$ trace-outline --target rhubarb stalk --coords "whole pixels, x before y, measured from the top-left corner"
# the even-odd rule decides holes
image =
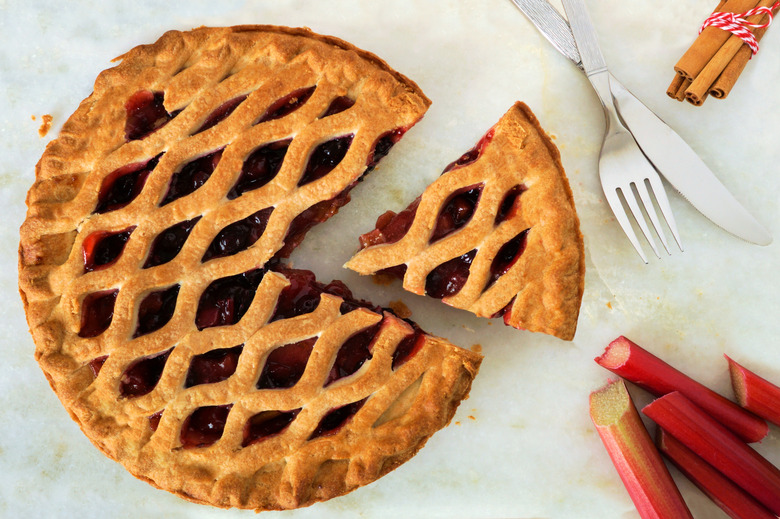
[[[610,343],[602,356],[595,359],[598,364],[659,397],[677,390],[736,434],[746,442],[758,442],[768,434],[768,426],[766,422],[729,400],[689,377],[625,337],[621,336]]]
[[[626,388],[622,381],[612,381],[590,395],[590,415],[605,447],[642,519],[693,518],[660,455],[643,424]]]
[[[662,429],[658,429],[657,444],[662,453],[691,481],[732,519],[776,519],[776,516],[700,457]]]
[[[727,356],[725,356],[729,364],[732,385],[738,402],[741,406],[776,425],[780,425],[780,388],[765,379],[745,368]]]
[[[769,462],[730,431],[679,392],[672,392],[652,402],[643,409],[644,414],[654,421],[671,436],[678,440],[769,509],[773,514],[780,514],[780,471]]]

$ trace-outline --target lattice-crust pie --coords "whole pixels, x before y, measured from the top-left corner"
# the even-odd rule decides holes
[[[349,199],[348,192],[424,114],[429,102],[416,85],[373,56],[342,41],[304,31],[263,25],[166,33],[155,44],[137,47],[121,57],[121,63],[99,75],[92,95],[84,100],[40,159],[28,198],[28,216],[21,229],[20,289],[40,365],[62,403],[92,442],[138,477],[195,502],[260,510],[292,508],[335,497],[374,480],[414,455],[431,434],[448,423],[461,399],[466,397],[482,357],[431,336],[412,323],[358,299],[340,282],[318,283],[311,272],[289,268],[282,263],[312,226],[332,216]]]
[[[584,285],[584,247],[571,191],[560,161],[559,152],[526,104],[518,102],[487,133],[474,148],[445,168],[443,174],[403,211],[397,214],[389,211],[379,217],[376,229],[360,237],[361,249],[345,266],[362,274],[382,273],[402,278],[404,288],[414,293],[440,299],[448,305],[468,310],[482,317],[503,317],[506,325],[546,333],[568,340],[574,337]]]

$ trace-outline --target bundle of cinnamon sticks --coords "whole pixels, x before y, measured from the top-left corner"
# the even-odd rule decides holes
[[[709,95],[721,99],[727,97],[752,55],[752,50],[741,38],[723,29],[709,26],[702,31],[692,45],[674,66],[676,74],[667,91],[667,95],[679,101],[685,100],[699,107]],[[776,0],[721,0],[714,12],[743,13],[757,7],[772,7]],[[752,24],[763,24],[768,20],[768,15],[760,14],[745,19]],[[760,40],[767,28],[748,28],[753,32],[756,40]]]

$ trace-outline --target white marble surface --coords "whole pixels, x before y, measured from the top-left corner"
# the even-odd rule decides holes
[[[415,79],[434,102],[427,116],[353,195],[354,201],[329,222],[314,230],[293,258],[296,265],[316,269],[321,279],[342,278],[361,296],[382,304],[401,298],[424,327],[467,347],[479,343],[486,357],[469,399],[463,403],[452,425],[435,436],[416,458],[381,480],[347,496],[295,512],[263,514],[270,517],[638,518],[588,418],[588,394],[610,376],[592,361],[612,338],[623,333],[717,390],[731,394],[723,352],[774,379],[780,381],[780,280],[779,121],[780,29],[769,29],[758,58],[751,63],[728,101],[709,100],[701,109],[673,102],[665,96],[673,64],[687,47],[714,0],[588,1],[607,61],[618,78],[679,132],[777,239],[769,248],[747,244],[716,228],[670,189],[670,199],[687,249],[644,266],[627,242],[603,200],[595,170],[603,126],[599,103],[580,73],[553,50],[508,0],[397,0],[392,2],[291,0],[255,1],[86,1],[0,0],[0,202],[4,221],[0,229],[0,341],[3,353],[0,369],[0,517],[254,517],[253,512],[217,510],[188,503],[137,480],[93,448],[61,406],[36,365],[17,290],[16,253],[26,191],[32,183],[37,158],[110,60],[136,44],[151,42],[167,29],[245,23],[300,25],[344,38],[385,58],[393,67]],[[389,287],[379,287],[339,267],[356,247],[355,235],[370,228],[381,208],[403,208],[444,166],[467,150],[517,98],[529,104],[560,147],[582,222],[588,271],[578,333],[573,343],[506,328]],[[685,496],[697,518],[726,517],[675,472]],[[758,450],[780,463],[780,430],[774,426]],[[54,116],[54,128],[44,139],[36,133],[43,113]]]

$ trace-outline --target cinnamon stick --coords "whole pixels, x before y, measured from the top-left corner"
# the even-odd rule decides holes
[[[682,74],[676,72],[675,76],[667,90],[667,95],[672,98],[680,102],[685,101],[685,91],[691,83],[691,79],[687,78]],[[720,0],[713,12],[719,12],[726,2],[726,0]]]
[[[727,40],[698,74],[693,80],[691,84],[686,91],[686,99],[698,106],[702,103],[708,94],[711,87],[724,70],[742,47],[746,45],[740,37],[731,34],[721,29],[716,29],[730,36]],[[754,7],[768,7],[774,4],[775,0],[761,0]],[[751,23],[758,23],[766,15],[755,15],[747,18],[747,21]]]
[[[726,67],[712,86],[710,87],[709,94],[716,98],[721,99],[727,97],[739,77],[750,59],[752,58],[752,51],[749,46],[744,45],[737,53],[731,61]],[[767,27],[755,29],[754,36],[759,42],[768,28]]]
[[[718,51],[726,42],[732,34],[721,29],[713,27],[706,27],[699,35],[692,45],[680,59],[674,67],[675,71],[685,77],[693,80],[704,68]],[[756,7],[756,0],[727,0],[719,10],[723,12],[741,13]]]

